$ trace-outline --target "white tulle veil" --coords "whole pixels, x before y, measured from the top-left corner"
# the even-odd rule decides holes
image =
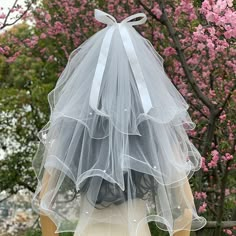
[[[147,16],[143,13],[138,13],[129,17],[118,23],[114,17],[100,10],[95,9],[95,18],[107,26],[93,35],[71,53],[67,65],[58,80],[55,87],[48,95],[48,101],[51,109],[50,120],[38,133],[39,141],[39,146],[32,164],[38,179],[38,185],[32,200],[34,210],[50,217],[57,226],[57,232],[72,232],[83,233],[86,228],[96,223],[103,222],[114,224],[127,224],[131,236],[138,236],[139,226],[145,222],[154,221],[159,228],[168,231],[172,236],[175,231],[184,229],[197,230],[203,227],[206,223],[205,218],[198,216],[187,180],[201,167],[201,155],[188,138],[186,130],[194,129],[196,125],[191,119],[187,111],[189,106],[170,80],[164,70],[163,59],[155,50],[150,42],[136,31],[134,26],[145,23]],[[144,202],[146,211],[145,215],[136,218],[134,223],[135,199],[140,199]],[[112,207],[125,204],[125,212],[114,211]],[[111,209],[107,218],[101,217],[100,212]],[[191,213],[190,217],[185,217],[186,210]]]

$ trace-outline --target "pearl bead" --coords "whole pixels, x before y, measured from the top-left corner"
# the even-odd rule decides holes
[[[106,172],[106,170],[103,170],[103,172]]]
[[[90,112],[89,115],[92,115],[92,112]]]
[[[133,222],[136,222],[138,220],[134,219],[133,218]]]
[[[180,206],[178,204],[177,208],[180,209]]]
[[[88,214],[90,212],[87,211],[84,213]]]
[[[156,166],[153,166],[154,169],[156,169]]]
[[[127,111],[127,108],[125,108],[124,111]]]

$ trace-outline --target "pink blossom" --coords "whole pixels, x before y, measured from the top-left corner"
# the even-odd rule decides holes
[[[217,150],[213,150],[211,153],[212,157],[213,156],[211,160],[208,164],[209,169],[210,168],[213,168],[217,166],[219,158],[219,154]]]
[[[188,21],[189,20],[192,20],[197,19],[196,13],[195,13],[193,5],[189,0],[181,0],[179,5],[176,8],[174,12],[174,16],[176,21],[178,21],[180,17],[181,13],[182,17],[186,17]],[[182,14],[182,13],[186,13],[184,14]],[[171,12],[170,13],[171,15]]]
[[[212,6],[210,5],[208,0],[205,0],[202,4],[202,9],[211,10],[212,8]]]
[[[109,4],[108,7],[109,12],[112,13],[114,12],[114,4]]]
[[[207,196],[206,192],[202,192],[202,198],[205,199],[207,198]]]
[[[56,28],[62,28],[62,23],[58,21],[56,21],[55,24],[54,24]]]
[[[49,15],[48,12],[45,16],[45,20],[48,21],[52,20],[51,19],[50,13]]]
[[[229,7],[232,7],[233,5],[233,0],[226,0],[227,3]]]
[[[216,150],[212,150],[211,153],[213,155],[218,155],[220,153]]]
[[[224,0],[218,0],[214,6],[213,7],[213,11],[218,14],[222,14],[220,13],[225,10],[227,6],[227,2]]]
[[[14,55],[6,59],[6,62],[11,63],[15,61],[20,54],[20,51],[18,51],[14,53]]]
[[[231,195],[230,194],[230,190],[229,189],[225,189],[225,196]]]
[[[233,232],[229,229],[225,229],[222,231],[229,235],[233,235]]]
[[[36,41],[40,38],[38,36],[34,35],[32,38],[32,40]]]
[[[161,16],[162,15],[162,11],[160,10],[158,5],[156,4],[152,10],[151,11],[159,20]]]
[[[210,89],[209,92],[209,94],[213,97],[217,96],[216,95],[215,90],[214,89]]]
[[[204,49],[206,45],[202,43],[199,43],[197,46],[197,47],[199,50],[203,50]]]
[[[214,49],[215,47],[214,43],[213,43],[212,39],[207,39],[207,45],[209,49]]]
[[[4,46],[4,50],[6,51],[10,51],[10,47],[8,46]]]
[[[207,127],[205,126],[201,129],[200,133],[205,133],[205,132],[207,129]]]
[[[194,195],[196,199],[201,200],[202,199],[206,199],[207,197],[207,196],[206,192],[195,192],[195,194]]]
[[[14,62],[17,58],[16,56],[11,56],[13,57],[8,57],[10,58],[6,59],[6,62],[10,63]]]
[[[40,38],[42,39],[44,39],[48,36],[44,33],[41,33]]]
[[[46,53],[44,52],[48,49],[46,48],[42,48],[40,51],[40,53]]]
[[[208,167],[207,169],[206,161],[204,157],[202,157],[202,160],[201,165],[202,163],[201,168],[202,168],[204,172],[208,172]]]
[[[226,114],[222,114],[224,115],[219,116],[220,120],[223,121],[226,119]]]
[[[0,14],[0,19],[3,19],[7,16],[3,13]]]
[[[51,54],[47,60],[49,62],[50,62],[54,61],[54,56],[52,55]]]
[[[207,212],[206,211],[207,203],[206,202],[202,202],[204,203],[199,207],[198,212],[201,213]]]
[[[226,160],[232,160],[233,159],[233,155],[229,154],[231,153],[226,153],[225,156]]]
[[[177,54],[175,49],[172,47],[167,47],[166,49],[165,47],[163,54],[166,56],[176,55]]]
[[[235,33],[236,30],[234,29],[235,30],[231,29],[225,32],[224,33],[225,38],[228,39],[229,39],[236,36],[236,31]]]
[[[195,136],[197,135],[197,131],[195,130],[189,130],[189,134],[194,137]]]
[[[0,48],[0,54],[4,54],[5,52],[5,51],[1,46]]]

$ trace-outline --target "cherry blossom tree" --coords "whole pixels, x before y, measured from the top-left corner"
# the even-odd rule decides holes
[[[52,74],[44,68],[53,68],[55,76],[50,78],[56,82],[57,77],[63,69],[71,51],[104,26],[94,19],[94,8],[99,8],[115,16],[119,22],[127,16],[141,11],[146,13],[148,17],[147,23],[136,28],[141,34],[149,39],[165,60],[164,65],[167,73],[173,83],[190,105],[191,116],[196,124],[196,128],[188,132],[190,138],[202,155],[202,169],[190,180],[193,188],[195,200],[199,213],[207,218],[208,222],[206,228],[214,229],[214,236],[235,234],[236,209],[235,204],[236,180],[232,177],[236,170],[235,156],[236,144],[235,138],[236,86],[236,51],[235,47],[236,25],[236,17],[235,6],[232,0],[207,0],[201,1],[177,0],[171,1],[157,0],[153,1],[143,0],[123,1],[125,0],[91,1],[44,0],[39,4],[30,5],[32,11],[27,16],[27,20],[31,22],[31,34],[23,38],[10,33],[7,34],[8,39],[0,48],[0,53],[5,63],[12,65],[21,57],[23,52],[30,58],[33,54],[42,64],[42,71],[47,79],[47,73]],[[198,231],[199,235],[206,235],[205,231]],[[24,81],[30,81],[30,77]]]

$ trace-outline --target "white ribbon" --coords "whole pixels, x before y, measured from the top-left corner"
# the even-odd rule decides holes
[[[137,25],[145,23],[147,16],[143,13],[138,13],[130,16],[125,19],[120,23],[117,23],[116,19],[112,16],[100,10],[95,9],[95,17],[98,21],[108,25],[118,26],[124,47],[129,61],[136,81],[142,103],[143,107],[145,113],[147,113],[152,107],[151,99],[146,85],[142,70],[137,57],[134,46],[131,39],[127,28],[127,24],[131,25]],[[97,65],[95,71],[90,94],[90,106],[98,113],[104,116],[109,116],[105,112],[97,109],[98,103],[99,94],[102,80],[105,68],[112,37],[114,31],[117,27],[109,27],[104,37],[101,47]],[[132,20],[139,17],[142,17],[141,20],[129,22]]]

